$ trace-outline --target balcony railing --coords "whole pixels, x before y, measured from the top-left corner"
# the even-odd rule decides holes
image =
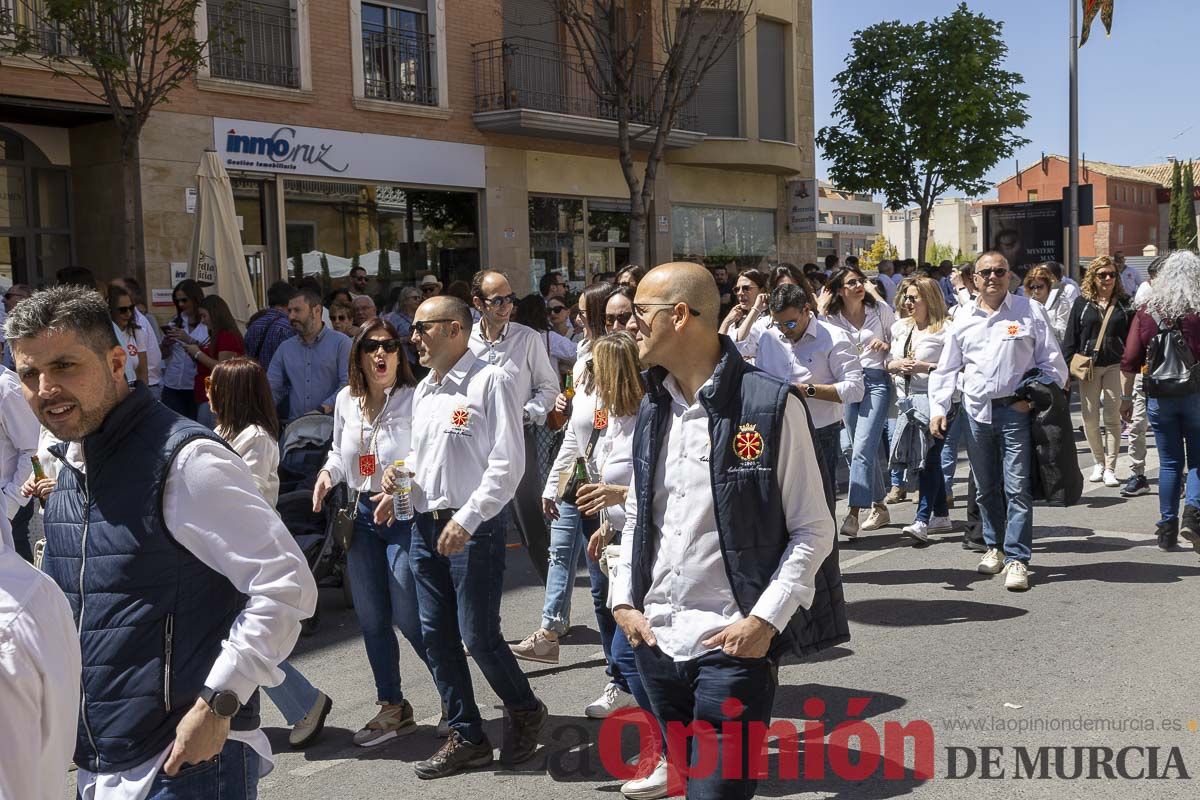
[[[585,71],[598,69],[573,48],[557,46],[521,37],[513,37],[476,44],[473,49],[476,113],[505,110],[524,109],[613,121],[617,120],[617,109],[615,105],[597,96],[590,86]],[[637,71],[634,78],[631,123],[657,127],[661,118],[661,97],[655,90],[656,68],[648,67]],[[692,101],[675,115],[672,128],[694,131],[696,115]]]
[[[245,2],[227,6],[220,2],[210,2],[207,9],[209,32],[209,68],[212,76],[237,81],[293,88],[300,87],[300,70],[298,66],[295,13],[290,9]]]
[[[429,105],[437,105],[438,101],[434,77],[434,66],[436,62],[435,36],[409,31],[384,31],[364,29],[362,37],[365,97],[395,102]]]
[[[46,17],[46,0],[0,0],[0,34],[9,29],[23,29],[34,35],[36,43],[34,48],[40,53],[52,56],[74,56],[76,52],[56,25]]]

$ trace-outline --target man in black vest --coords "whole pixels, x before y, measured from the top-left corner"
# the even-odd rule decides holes
[[[113,333],[106,302],[95,291],[60,286],[31,296],[5,322],[26,400],[42,424],[63,443],[52,449],[63,464],[45,509],[45,571],[67,595],[80,637],[83,664],[81,705],[75,751],[80,796],[93,796],[99,787],[120,785],[132,797],[206,800],[218,796],[238,800],[253,795],[264,760],[270,764],[271,747],[258,727],[257,687],[281,682],[278,666],[295,645],[301,622],[315,610],[316,586],[302,554],[275,512],[259,494],[247,465],[211,431],[163,407],[141,383],[130,389],[124,378],[125,353]]]
[[[626,507],[625,546],[610,593],[614,616],[634,648],[638,669],[657,716],[666,724],[668,741],[685,726],[712,727],[713,737],[691,738],[686,749],[667,754],[676,772],[686,771],[698,747],[717,762],[716,768],[687,775],[688,798],[749,798],[757,782],[745,777],[763,744],[749,735],[751,722],[769,723],[779,658],[788,652],[809,654],[849,639],[832,521],[804,401],[792,387],[746,364],[731,341],[718,334],[720,296],[712,276],[699,264],[670,263],[653,269],[639,285],[628,330],[635,335],[644,365],[650,366],[647,395],[639,412],[634,439],[634,476]],[[730,729],[740,729],[739,744],[722,741]]]

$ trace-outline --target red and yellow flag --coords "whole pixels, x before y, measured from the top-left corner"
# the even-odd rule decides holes
[[[1111,35],[1114,0],[1081,0],[1084,14],[1080,41],[1079,46],[1083,46],[1089,38],[1091,24],[1099,11],[1107,35]]]

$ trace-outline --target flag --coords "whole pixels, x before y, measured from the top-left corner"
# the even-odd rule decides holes
[[[1107,34],[1111,36],[1114,0],[1082,0],[1084,16],[1082,24],[1082,29],[1079,47],[1083,46],[1089,38],[1091,24],[1099,11]]]

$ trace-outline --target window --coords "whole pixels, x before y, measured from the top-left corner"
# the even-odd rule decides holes
[[[617,271],[629,264],[629,240],[630,218],[629,201],[597,198],[566,198],[529,195],[529,215],[532,283],[535,288],[542,275],[549,271],[557,271],[563,274],[575,289],[581,289],[596,273]]]
[[[715,261],[734,259],[741,257],[749,259],[775,255],[775,212],[771,210],[748,209],[723,207],[702,207],[675,205],[672,210],[673,251],[676,259],[709,259]]]
[[[301,71],[299,65],[296,16],[289,0],[267,0],[228,4],[219,0],[210,0],[207,4],[207,30],[215,32],[209,41],[209,69],[212,76],[236,81],[292,88],[301,87]]]
[[[429,30],[427,7],[421,0],[399,0],[393,4],[384,5],[363,3],[361,7],[364,84],[365,96],[369,98],[428,105],[437,105],[437,94],[434,78],[436,61],[434,39]]]
[[[737,40],[727,46],[721,58],[709,70],[694,96],[697,118],[697,128],[709,135],[723,137],[737,137],[741,135],[740,126],[738,49]],[[718,13],[704,13],[698,26],[700,35],[693,34],[696,40],[710,42],[719,23]]]
[[[789,126],[789,104],[787,94],[787,25],[761,17],[757,18],[757,48],[759,123],[759,138],[781,141],[791,141]]]
[[[1125,228],[1124,224],[1117,224],[1117,244],[1124,244],[1125,240]]]
[[[1039,195],[1038,190],[1028,190],[1027,195],[1027,202],[1037,202]]]

